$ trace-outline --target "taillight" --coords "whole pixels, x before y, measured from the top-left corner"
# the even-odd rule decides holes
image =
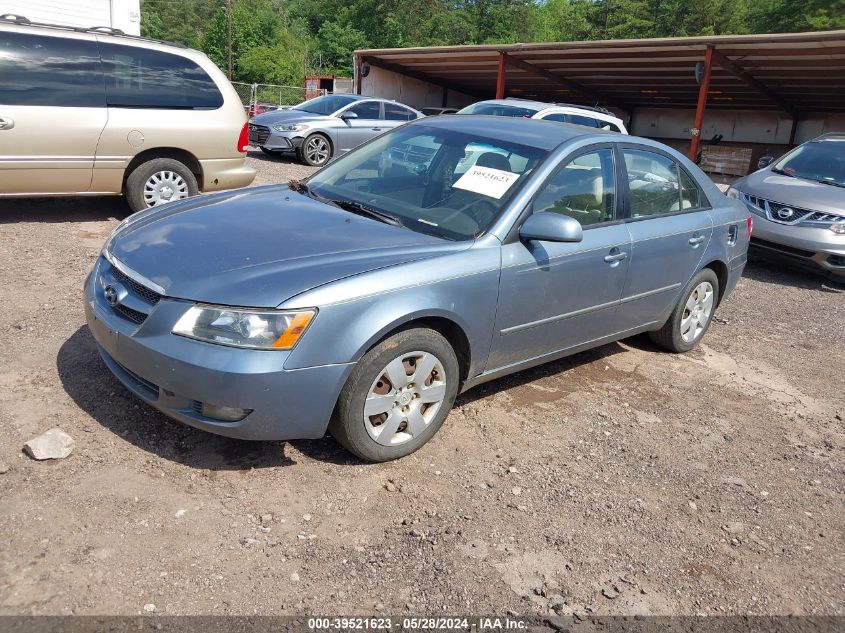
[[[248,123],[244,123],[237,142],[237,148],[240,153],[246,153],[249,142],[248,135]]]
[[[753,226],[753,218],[752,216],[748,216],[747,221],[747,229],[748,237],[750,238],[752,234]]]

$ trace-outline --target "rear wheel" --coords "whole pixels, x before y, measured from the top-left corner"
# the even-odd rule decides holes
[[[706,268],[694,276],[683,292],[679,301],[668,320],[660,330],[649,334],[655,343],[668,350],[677,353],[687,352],[695,347],[703,337],[712,322],[719,294],[719,283],[718,278],[713,270]]]
[[[323,166],[331,157],[331,146],[327,138],[321,134],[314,133],[307,137],[303,142],[299,151],[299,155],[302,161],[311,166]]]
[[[442,335],[427,328],[415,328],[394,334],[366,353],[357,364],[342,392],[329,428],[333,436],[352,453],[365,460],[380,462],[399,458],[416,451],[438,431],[452,407],[457,393],[459,378],[458,362],[454,350]]]
[[[126,179],[125,192],[129,206],[133,211],[137,211],[196,195],[198,191],[197,179],[188,167],[175,159],[165,158],[156,158],[141,164],[132,171]]]

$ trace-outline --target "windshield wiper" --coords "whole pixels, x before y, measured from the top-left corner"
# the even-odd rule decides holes
[[[390,225],[405,228],[404,224],[396,217],[358,202],[344,199],[326,199],[326,201],[342,209],[361,215],[372,218]]]
[[[781,175],[785,175],[789,177],[795,177],[794,175],[787,172],[781,169],[773,168],[770,170],[774,173]]]
[[[845,184],[830,180],[818,179],[817,179],[811,178],[813,179],[808,179],[820,183],[825,184],[837,187],[845,188]]]

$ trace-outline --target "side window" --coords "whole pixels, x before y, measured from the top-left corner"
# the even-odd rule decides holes
[[[0,104],[11,105],[79,107],[105,107],[103,75],[96,42],[85,40],[60,37],[52,37],[0,31]]]
[[[615,187],[613,151],[609,148],[602,148],[577,157],[558,170],[551,179],[538,194],[532,205],[532,212],[552,212],[564,214],[576,219],[584,226],[610,221],[614,219],[615,198]]]
[[[223,96],[210,76],[194,62],[182,56],[140,47],[118,45],[100,41],[100,52],[106,79],[106,93],[108,105],[114,107],[166,109],[216,109],[223,105]]]
[[[380,102],[374,101],[364,101],[356,104],[349,108],[349,111],[353,112],[361,119],[377,120],[381,118],[381,106]]]
[[[409,121],[416,118],[416,114],[409,109],[397,104],[389,103],[384,103],[385,118],[387,120],[394,120]]]
[[[704,196],[696,183],[683,169],[679,169],[681,189],[681,203],[682,209],[696,209],[706,206],[704,202]]]
[[[545,116],[543,119],[552,121],[561,122],[567,122],[566,115],[562,113],[553,113]]]
[[[593,128],[599,127],[599,122],[593,118],[580,115],[569,115],[570,123]]]
[[[677,212],[682,209],[677,166],[674,161],[662,155],[643,150],[624,149],[623,153],[628,176],[631,218],[654,216]]]

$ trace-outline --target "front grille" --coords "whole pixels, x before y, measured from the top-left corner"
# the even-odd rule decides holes
[[[148,315],[120,304],[118,304],[113,308],[119,315],[132,322],[139,325],[145,321]]]
[[[827,225],[833,223],[845,221],[845,216],[833,213],[815,211],[783,204],[753,195],[742,193],[741,198],[749,208],[753,212],[777,223],[789,225],[802,224],[806,225],[813,224]]]
[[[111,272],[115,279],[123,285],[131,292],[146,303],[152,306],[156,305],[161,300],[161,295],[156,292],[137,282],[112,265]]]
[[[750,241],[752,246],[756,246],[767,249],[772,250],[791,255],[804,258],[810,258],[814,256],[814,252],[801,249],[790,246],[775,243],[752,236]]]
[[[270,135],[270,129],[265,126],[250,124],[249,127],[249,140],[251,144],[262,145],[266,142]]]

